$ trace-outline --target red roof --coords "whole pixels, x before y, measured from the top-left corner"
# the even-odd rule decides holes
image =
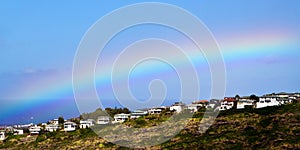
[[[224,97],[224,100],[231,99],[235,99],[235,97]]]
[[[209,101],[207,100],[197,100],[192,103],[196,104],[199,103],[197,104],[202,103],[209,103]]]
[[[231,102],[235,102],[237,100],[233,99],[224,99],[223,101]]]

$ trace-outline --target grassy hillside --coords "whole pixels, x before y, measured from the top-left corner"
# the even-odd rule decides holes
[[[297,103],[287,105],[278,107],[271,107],[254,110],[250,109],[246,110],[230,110],[222,112],[219,115],[212,126],[204,133],[200,133],[198,129],[203,112],[196,113],[189,123],[187,127],[176,136],[170,140],[160,145],[149,148],[152,149],[300,149],[300,104]],[[20,136],[10,136],[7,140],[0,144],[0,148],[21,149],[128,149],[113,144],[100,138],[90,129],[82,129],[74,132],[60,132],[48,133],[41,135],[32,137]],[[125,124],[136,127],[145,127],[153,125],[166,119],[166,115],[159,115],[157,116],[147,116],[138,120],[133,120],[125,123]]]
[[[160,147],[165,148],[188,149],[192,148],[215,149],[291,149],[300,148],[300,116],[299,111],[300,105],[299,104],[293,104],[277,107],[271,107],[254,110],[239,110],[222,112],[215,121],[215,123],[203,134],[194,134],[198,132],[188,132],[193,128],[188,128],[175,138],[161,145]],[[197,125],[200,121],[193,121],[189,126]]]

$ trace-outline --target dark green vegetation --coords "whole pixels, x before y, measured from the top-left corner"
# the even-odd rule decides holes
[[[162,112],[161,114],[151,115],[144,116],[136,119],[134,119],[124,122],[124,124],[130,127],[140,128],[145,127],[155,126],[159,125],[159,123],[163,122],[170,118],[172,115],[174,113],[169,111],[171,110],[167,109],[163,111]]]
[[[105,108],[105,110],[103,110],[100,108],[96,109],[94,112],[90,113],[84,113],[79,117],[82,119],[97,119],[98,117],[102,115],[106,116],[108,115],[112,117],[116,114],[124,113],[129,114],[130,112],[128,108],[118,108],[114,107],[116,108]]]
[[[158,146],[150,147],[150,149],[300,149],[300,103],[294,103],[288,105],[276,107],[269,107],[261,109],[256,109],[248,108],[244,110],[230,110],[222,112],[219,115],[212,126],[204,133],[200,133],[198,129],[203,114],[204,108],[195,114],[185,129],[172,139]],[[26,136],[10,136],[4,143],[0,144],[0,148],[25,149],[125,149],[127,148],[117,146],[102,139],[95,135],[93,131],[89,129],[81,129],[74,132],[58,132],[48,133],[26,139]],[[160,115],[150,115],[134,120],[130,120],[124,123],[134,127],[143,127],[154,126],[167,119],[171,115],[167,112],[165,112]]]
[[[64,123],[64,119],[61,115],[59,118],[58,116],[58,122],[59,124],[63,124]]]

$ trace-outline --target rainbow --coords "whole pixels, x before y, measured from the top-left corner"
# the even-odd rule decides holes
[[[274,30],[274,32],[268,33],[257,33],[245,34],[245,36],[237,35],[232,36],[229,38],[225,36],[222,38],[216,40],[219,41],[221,51],[223,55],[226,64],[233,64],[243,62],[254,59],[264,57],[267,55],[275,53],[278,54],[283,54],[287,56],[294,55],[299,53],[297,50],[300,46],[298,42],[300,40],[291,34],[285,31],[279,32],[281,30]],[[23,112],[29,109],[38,107],[52,103],[60,103],[62,98],[73,98],[73,91],[72,87],[71,74],[65,74],[55,81],[51,78],[47,81],[40,82],[39,87],[34,86],[30,83],[27,83],[20,86],[19,90],[11,91],[10,95],[15,95],[20,99],[14,100],[13,105],[5,108],[1,110],[0,121],[4,119],[8,118],[14,115],[16,111],[19,112]],[[96,84],[102,86],[110,83],[110,78],[107,73],[107,76],[100,75],[96,75]],[[204,62],[199,60],[199,55],[194,55],[192,60],[198,63],[195,65],[199,65]],[[83,69],[82,80],[82,87],[86,87],[86,76]],[[150,71],[162,72],[165,70],[158,68]],[[41,108],[37,110],[37,111],[42,113],[43,109]],[[141,78],[148,74],[140,74]],[[111,68],[107,68],[108,70]],[[20,91],[16,93],[16,91]]]

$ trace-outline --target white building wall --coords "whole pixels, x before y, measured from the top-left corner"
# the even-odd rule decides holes
[[[92,121],[87,121],[81,120],[80,122],[80,126],[78,127],[83,128],[89,128],[94,125]]]
[[[114,117],[114,121],[117,122],[123,122],[128,119],[129,119],[130,115],[131,114],[127,114],[121,113],[123,114],[116,114]]]
[[[237,102],[237,109],[244,109],[246,105],[247,106],[253,106],[254,101],[250,100],[241,100]]]
[[[6,136],[5,138],[5,132],[0,132],[0,140],[5,140]]]
[[[154,108],[152,108],[148,110],[148,113],[151,114],[160,114],[162,111],[162,109]]]
[[[76,129],[76,123],[72,122],[65,122],[64,125],[64,131],[68,131],[67,132],[71,131],[75,131]]]
[[[148,114],[148,111],[136,110],[138,111],[135,111],[131,113],[131,118],[130,116],[131,119],[138,118],[142,116],[144,116]]]
[[[183,106],[179,105],[174,105],[176,106],[171,106],[170,109],[170,111],[174,111],[173,110],[177,112],[178,113],[182,112],[183,110]]]
[[[46,131],[51,132],[57,131],[59,129],[59,125],[51,124],[47,125],[46,124],[46,129],[45,127]]]
[[[234,105],[234,102],[223,101],[222,100],[221,105],[219,109],[220,111],[225,110],[231,109]]]
[[[259,100],[260,101],[256,103],[256,108],[261,108],[271,106],[277,106],[281,104],[278,102],[276,97],[260,97]]]
[[[32,134],[39,134],[41,130],[41,127],[40,127],[36,125],[34,126],[33,126],[29,128],[29,132]]]
[[[103,125],[104,124],[109,124],[110,122],[111,121],[109,116],[100,116],[99,118],[98,116],[97,123],[98,124],[102,125],[101,124]]]
[[[23,129],[13,129],[14,135],[23,135],[24,133]]]

